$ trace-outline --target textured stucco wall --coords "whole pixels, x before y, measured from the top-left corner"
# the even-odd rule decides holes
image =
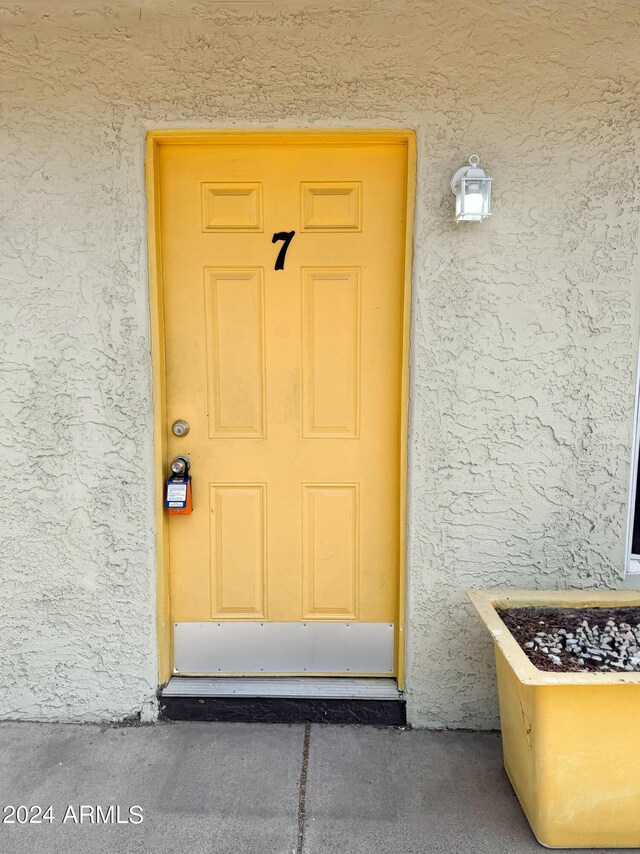
[[[0,447],[21,465],[20,482],[3,483],[0,711],[5,717],[97,719],[124,716],[149,707],[156,683],[150,354],[143,167],[145,132],[161,127],[415,127],[419,144],[412,337],[409,541],[409,689],[411,721],[416,725],[483,727],[497,723],[491,650],[463,596],[465,586],[609,586],[621,583],[635,361],[639,189],[637,3],[612,0],[398,0],[322,2],[184,2],[161,0],[46,3],[0,3],[1,223]],[[475,150],[495,178],[495,216],[481,226],[452,225],[449,176]]]

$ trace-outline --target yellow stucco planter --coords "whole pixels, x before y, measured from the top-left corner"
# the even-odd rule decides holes
[[[468,591],[468,595],[494,640],[505,770],[538,841],[551,848],[607,848],[640,847],[640,673],[558,673],[540,671],[530,661],[499,616],[499,608],[535,606],[578,607],[607,607],[640,605],[640,594],[636,591],[568,591],[548,592],[500,589],[488,591]]]

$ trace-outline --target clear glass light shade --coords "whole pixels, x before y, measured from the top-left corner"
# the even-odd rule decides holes
[[[491,215],[491,190],[492,180],[479,166],[479,159],[475,155],[470,158],[470,166],[459,169],[454,175],[451,182],[451,187],[456,197],[456,207],[455,216],[456,222],[469,221],[480,221]]]

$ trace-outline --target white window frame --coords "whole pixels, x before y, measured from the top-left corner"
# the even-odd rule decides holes
[[[640,454],[640,351],[636,373],[636,388],[634,414],[631,469],[629,483],[629,499],[627,533],[625,548],[625,574],[640,574],[640,554],[632,554],[632,546],[633,530],[636,500],[636,490],[638,486],[638,480],[637,473]]]

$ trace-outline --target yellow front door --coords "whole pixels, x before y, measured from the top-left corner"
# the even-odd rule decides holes
[[[193,514],[169,517],[170,594],[175,673],[243,674],[254,673],[393,675],[397,665],[401,504],[403,335],[407,173],[407,142],[312,135],[309,139],[247,136],[246,141],[168,141],[160,145],[157,164],[166,357],[167,467],[175,455],[186,455],[192,464]],[[180,418],[189,424],[187,436],[175,436],[171,425]]]

